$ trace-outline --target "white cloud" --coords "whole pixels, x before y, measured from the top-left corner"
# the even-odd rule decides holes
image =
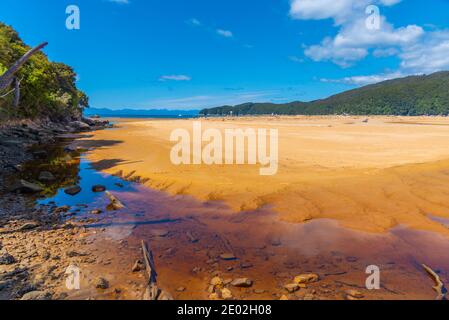
[[[416,25],[410,25],[405,27],[395,28],[386,21],[385,17],[381,17],[380,30],[369,30],[366,26],[366,16],[362,16],[343,24],[338,33],[334,38],[327,37],[319,44],[310,46],[305,49],[305,55],[315,61],[331,61],[343,67],[347,67],[364,58],[369,55],[369,50],[372,49],[378,54],[384,50],[390,50],[407,46],[417,42],[425,34],[424,29]]]
[[[338,30],[334,37],[325,37],[320,43],[304,46],[304,54],[309,58],[317,62],[330,61],[342,67],[349,67],[370,55],[376,58],[393,57],[398,57],[400,64],[397,71],[371,75],[352,76],[340,79],[320,79],[325,82],[342,83],[356,85],[365,85],[408,75],[425,74],[443,70],[449,70],[449,30],[440,30],[426,31],[421,26],[415,25],[396,27],[389,23],[384,16],[380,16],[380,30],[370,30],[366,25],[367,14],[365,10],[368,5],[393,6],[402,0],[291,0],[290,14],[293,19],[310,20],[333,19]]]
[[[190,76],[184,75],[164,75],[159,78],[160,81],[190,81],[192,78]]]
[[[325,79],[327,78],[320,79],[321,82],[334,83],[340,83],[344,84],[362,86],[376,83],[397,78],[403,77],[405,75],[400,72],[392,72],[394,73],[381,74],[377,75],[357,76],[347,77],[340,79]]]
[[[368,5],[375,4],[386,6],[390,6],[398,3],[402,0],[291,0],[290,12],[290,16],[295,19],[308,20],[317,20],[328,19],[330,18],[334,20],[337,25],[342,24],[351,19],[358,13],[356,12],[364,11]]]
[[[131,2],[128,0],[107,0],[110,2],[121,4],[128,4]]]
[[[449,30],[442,31],[429,32],[423,41],[407,47],[403,49],[403,50],[399,55],[402,61],[400,66],[403,71],[410,73],[431,73],[443,70],[449,70]]]
[[[218,29],[216,30],[217,34],[218,34],[222,36],[227,38],[231,38],[233,37],[233,33],[231,31],[222,29]]]

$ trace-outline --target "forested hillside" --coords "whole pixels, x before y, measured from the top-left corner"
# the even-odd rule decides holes
[[[364,115],[449,115],[449,72],[439,72],[426,76],[412,76],[383,82],[352,90],[332,96],[326,99],[309,102],[295,102],[284,104],[260,103],[247,103],[235,106],[226,106],[201,110],[202,115],[229,115],[231,111],[236,115],[253,115],[270,114],[295,115],[316,115],[339,114]]]
[[[43,118],[47,117],[55,121],[79,117],[83,108],[88,105],[88,97],[76,87],[76,74],[72,68],[62,63],[50,62],[44,53],[38,52],[24,65],[21,67],[16,76],[20,81],[20,102],[18,107],[14,107],[14,92],[10,91],[15,88],[13,85],[6,90],[0,92],[0,120],[10,119],[37,118]],[[8,69],[30,49],[20,38],[17,32],[10,27],[0,22],[0,76]]]

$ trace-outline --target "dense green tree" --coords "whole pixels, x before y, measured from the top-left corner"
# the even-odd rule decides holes
[[[16,75],[19,80],[21,80],[20,85],[21,92],[20,103],[18,108],[13,107],[14,92],[0,99],[0,113],[1,119],[22,118],[39,118],[48,117],[55,121],[79,116],[84,108],[88,106],[88,97],[76,87],[76,74],[72,68],[64,64],[60,63],[50,62],[44,53],[38,52],[20,69]],[[17,32],[10,27],[0,22],[0,76],[30,49],[20,38]],[[9,92],[9,90],[5,92],[0,92],[0,97]]]
[[[234,107],[226,106],[201,110],[202,115],[229,115],[231,111],[235,115],[264,115],[268,114],[291,115],[318,115],[339,114],[362,115],[407,115],[411,116],[424,115],[449,115],[449,72],[439,72],[426,76],[412,76],[383,82],[344,92],[330,97],[326,99],[309,102],[295,102],[283,104],[261,103],[245,103]]]

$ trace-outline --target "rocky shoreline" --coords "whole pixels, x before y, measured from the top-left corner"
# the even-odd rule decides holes
[[[65,123],[55,123],[48,120],[34,121],[20,121],[13,123],[9,123],[0,127],[0,300],[20,299],[27,300],[62,299],[66,298],[67,294],[63,292],[66,266],[75,263],[87,262],[90,258],[88,252],[82,252],[83,248],[90,242],[86,238],[87,231],[84,227],[66,221],[65,216],[67,207],[45,206],[36,207],[33,193],[40,191],[40,186],[36,184],[16,178],[22,171],[24,162],[47,157],[46,146],[56,143],[59,138],[69,138],[77,133],[103,129],[110,126],[109,122],[98,119],[91,119],[83,118],[78,120]],[[11,180],[18,180],[11,184]]]

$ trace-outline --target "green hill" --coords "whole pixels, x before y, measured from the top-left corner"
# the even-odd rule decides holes
[[[79,117],[83,108],[88,105],[88,97],[76,87],[76,74],[72,68],[62,63],[50,62],[45,54],[38,52],[24,65],[20,68],[16,75],[21,80],[20,85],[20,102],[18,108],[14,107],[14,94],[7,92],[12,88],[8,88],[4,92],[0,92],[0,120],[31,118],[49,118],[55,121]],[[17,32],[12,28],[0,22],[0,75],[4,74],[12,65],[30,49],[20,38]]]
[[[318,115],[339,114],[362,115],[449,115],[449,72],[445,71],[423,76],[412,76],[383,82],[344,92],[330,97],[326,99],[309,102],[293,102],[284,104],[262,103],[247,103],[235,106],[225,106],[201,110],[200,115],[229,115],[231,111],[236,115],[264,115],[268,114],[291,115]]]

